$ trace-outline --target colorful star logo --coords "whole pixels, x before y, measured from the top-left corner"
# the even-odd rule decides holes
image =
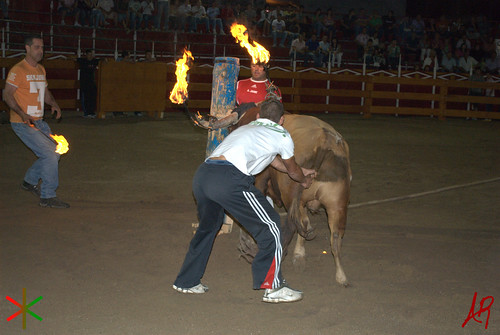
[[[35,318],[41,321],[42,321],[42,318],[28,309],[31,307],[43,298],[42,296],[39,297],[31,302],[27,305],[26,304],[26,290],[27,289],[23,288],[23,303],[21,304],[16,301],[10,297],[6,295],[6,299],[12,303],[20,308],[20,310],[9,317],[8,316],[7,321],[10,321],[15,318],[22,313],[23,317],[23,329],[26,329],[26,313],[28,313]]]

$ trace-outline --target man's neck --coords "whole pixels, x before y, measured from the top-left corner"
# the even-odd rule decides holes
[[[26,62],[33,67],[35,67],[36,68],[38,64],[38,62],[37,62],[33,59],[30,57],[25,57]]]

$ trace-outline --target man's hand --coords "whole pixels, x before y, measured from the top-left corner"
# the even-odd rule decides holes
[[[301,168],[304,175],[304,176],[308,177],[306,176],[312,176],[310,177],[315,178],[317,176],[317,172],[313,169],[309,169],[302,167]]]
[[[20,115],[24,123],[26,123],[28,125],[33,125],[35,120],[35,118],[25,113],[21,113]]]
[[[315,178],[311,176],[313,175],[309,175],[305,176],[305,181],[302,183],[300,184],[306,189],[307,189],[311,186],[314,179]]]
[[[61,117],[61,110],[59,106],[57,104],[56,106],[52,106],[51,109],[51,113],[53,116],[55,112],[55,117],[56,119],[60,119]]]

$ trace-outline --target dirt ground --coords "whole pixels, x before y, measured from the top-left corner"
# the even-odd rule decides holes
[[[217,237],[203,282],[211,288],[207,294],[194,296],[178,294],[171,287],[182,261],[192,234],[191,224],[196,221],[195,205],[191,193],[191,178],[204,156],[207,133],[196,127],[182,114],[169,114],[162,120],[132,117],[101,120],[84,120],[74,112],[67,112],[62,123],[49,121],[54,132],[65,136],[70,141],[70,151],[61,158],[59,197],[72,205],[66,210],[39,208],[37,199],[19,187],[26,170],[35,158],[5,123],[0,126],[0,334],[382,334],[500,334],[500,140],[500,122],[469,121],[461,119],[438,120],[427,118],[381,116],[364,119],[358,115],[320,115],[344,135],[350,145],[353,175],[351,203],[343,246],[343,265],[351,286],[345,289],[336,284],[333,258],[329,252],[328,231],[324,212],[312,217],[318,236],[307,244],[307,263],[304,271],[295,270],[289,257],[284,261],[283,272],[291,286],[305,291],[304,300],[298,303],[273,305],[261,302],[262,291],[252,291],[250,267],[237,253],[238,231]],[[41,300],[29,308],[42,322],[26,313],[26,329],[22,331],[22,316],[5,321],[20,309],[6,300],[6,295],[21,303],[26,287],[26,305],[42,295]],[[490,296],[496,299],[490,308],[488,329],[484,329],[489,310],[462,326],[469,313],[475,291],[477,295],[475,312],[479,311],[481,299]],[[447,187],[452,188],[418,197],[366,206],[366,202],[422,193]],[[484,183],[462,186],[479,181]]]

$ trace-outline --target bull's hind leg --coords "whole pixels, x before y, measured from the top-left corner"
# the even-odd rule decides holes
[[[341,253],[342,239],[344,235],[345,231],[346,222],[347,214],[347,205],[341,208],[332,206],[327,206],[326,211],[327,211],[328,221],[330,232],[330,240],[331,250],[335,261],[336,269],[336,281],[345,287],[349,286],[347,278],[341,264]]]
[[[292,262],[295,268],[302,271],[305,270],[305,258],[306,254],[305,247],[305,242],[306,238],[297,233],[297,239],[294,250]],[[309,217],[307,212],[307,208],[304,206],[300,206],[300,216],[301,224],[304,229],[308,234],[307,239],[310,240],[315,236],[312,236],[313,228],[311,225]]]

